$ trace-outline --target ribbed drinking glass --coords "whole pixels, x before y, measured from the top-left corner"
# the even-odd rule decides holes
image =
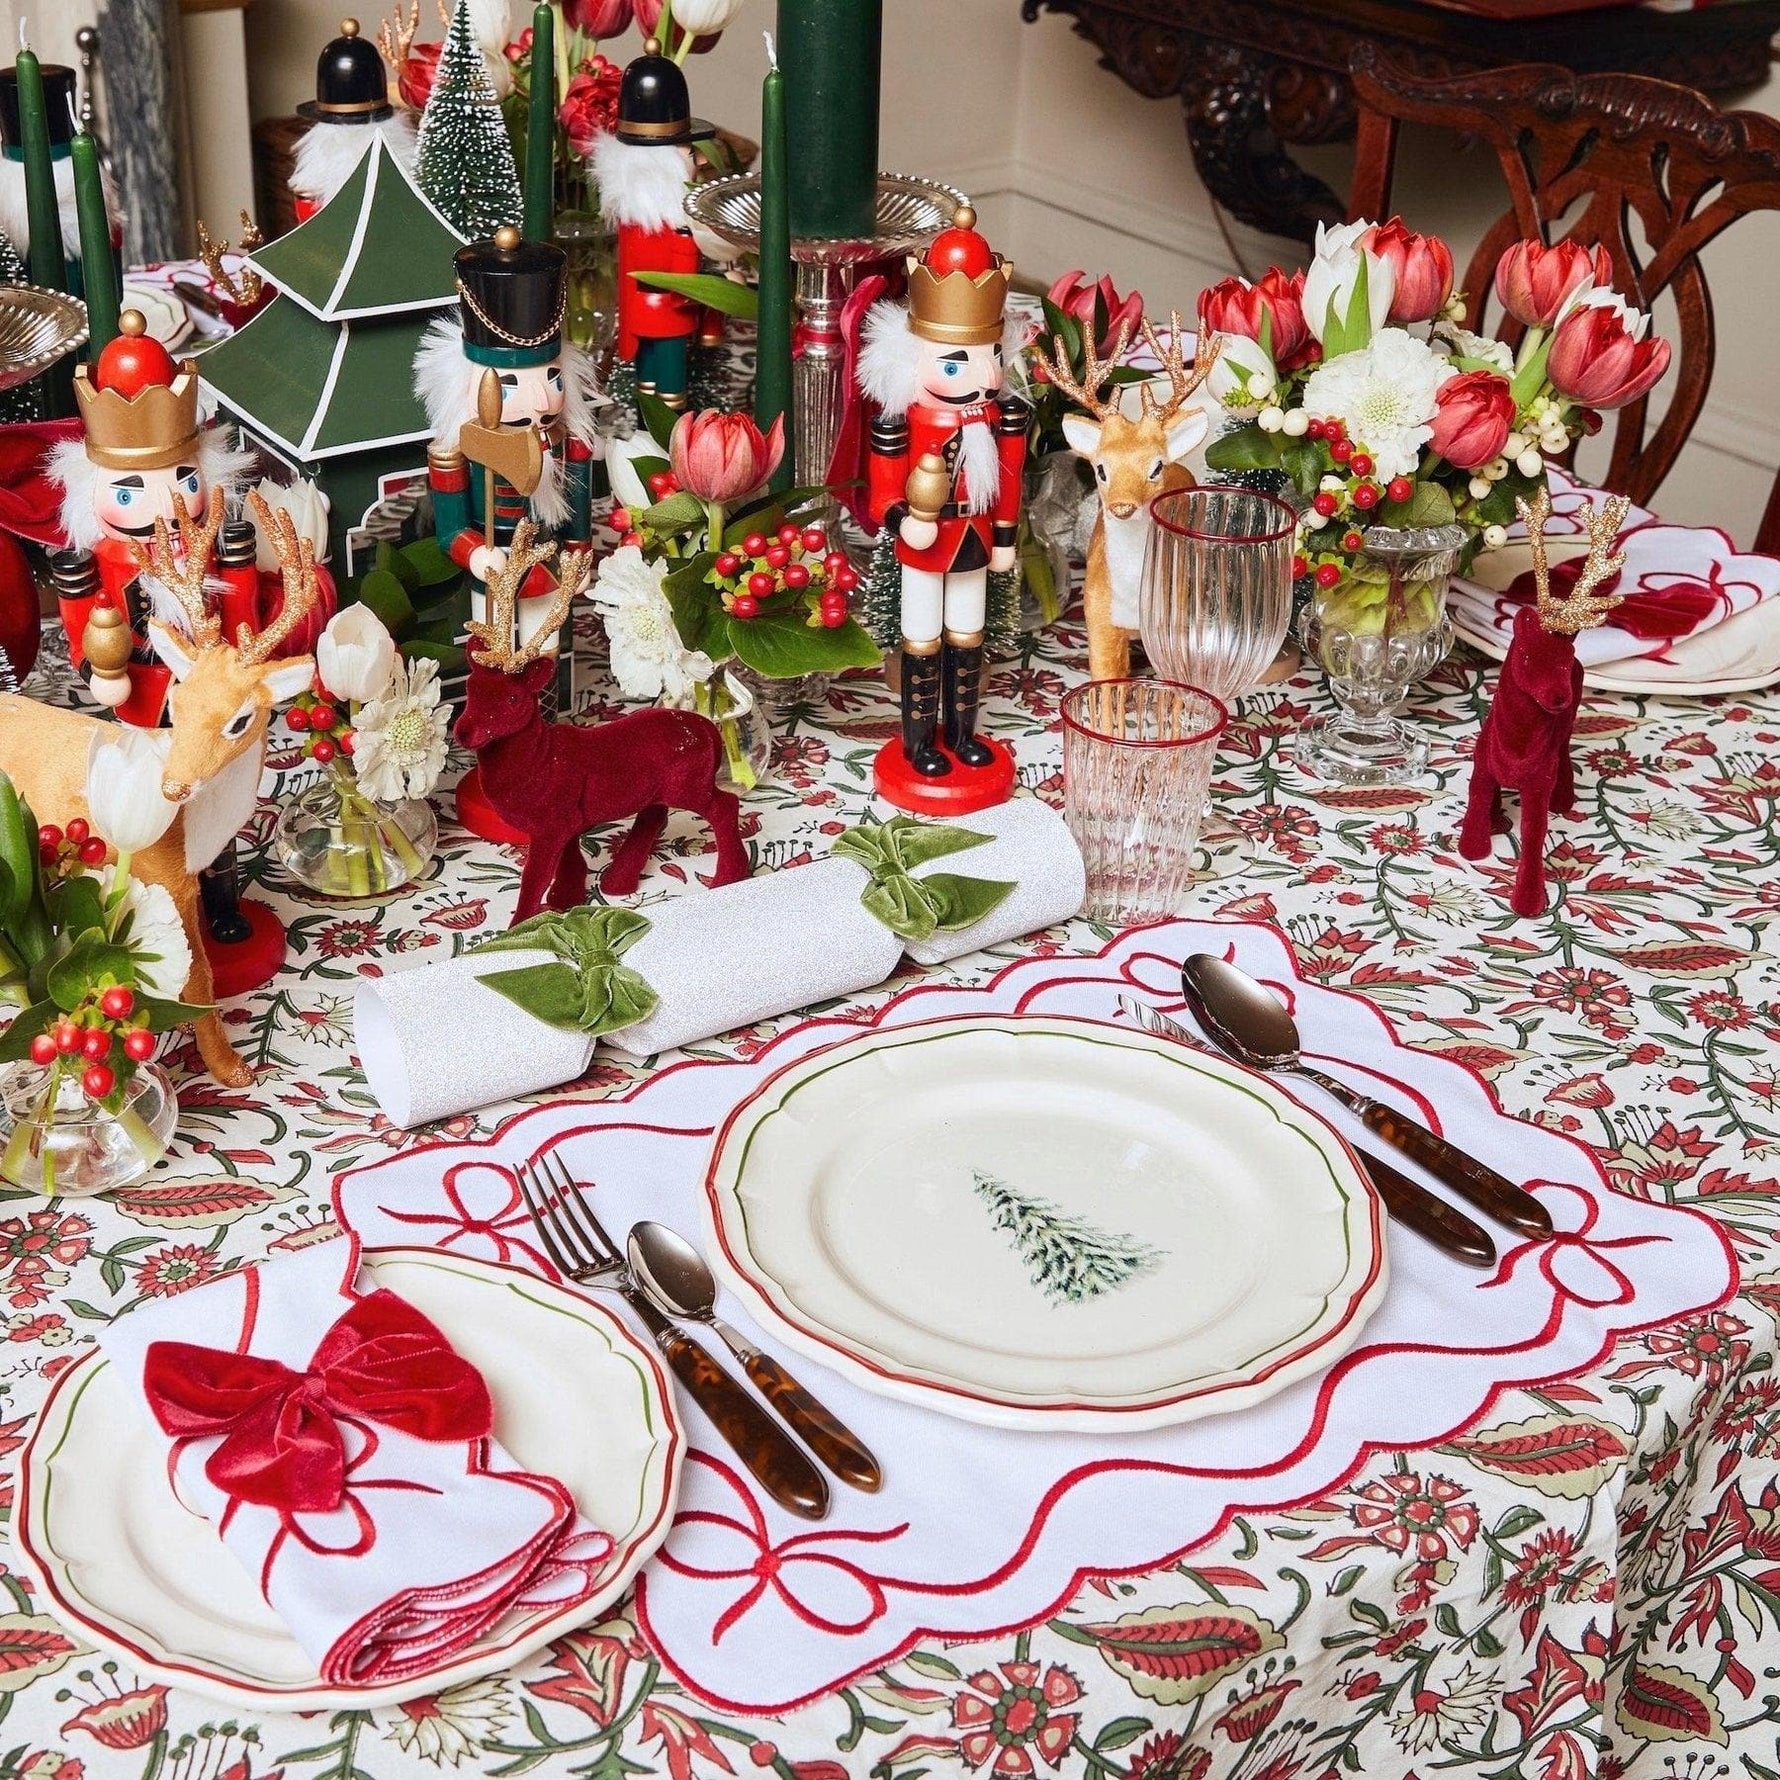
[[[1255,686],[1278,654],[1291,618],[1296,515],[1283,501],[1245,488],[1210,486],[1164,493],[1153,500],[1139,599],[1139,631],[1152,668],[1158,675],[1201,688],[1227,703]]]
[[[1177,913],[1197,872],[1199,839],[1217,739],[1229,719],[1225,704],[1200,688],[1168,680],[1124,679],[1090,682],[1071,691],[1063,700],[1065,818],[1085,860],[1087,881],[1085,913],[1094,919],[1125,926],[1163,919]]]

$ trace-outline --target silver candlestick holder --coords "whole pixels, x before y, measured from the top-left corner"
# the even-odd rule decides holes
[[[879,174],[875,234],[869,238],[793,238],[791,244],[801,347],[794,365],[792,433],[794,477],[800,487],[825,484],[844,397],[841,382],[845,348],[838,321],[861,266],[923,248],[949,224],[956,209],[970,201],[954,187],[922,178],[895,174]],[[734,245],[758,252],[760,231],[761,179],[750,173],[694,186],[685,197],[688,219]]]
[[[88,332],[85,307],[78,299],[57,291],[31,285],[0,286],[0,392],[34,378],[87,340]]]

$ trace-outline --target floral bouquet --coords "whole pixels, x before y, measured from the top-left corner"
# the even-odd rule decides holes
[[[367,604],[347,606],[331,620],[316,645],[317,687],[289,707],[285,721],[301,741],[301,756],[326,770],[321,782],[296,796],[280,815],[277,839],[282,862],[309,887],[333,895],[360,897],[382,893],[412,882],[425,870],[436,841],[436,822],[427,800],[447,762],[450,709],[441,704],[437,662],[426,657],[404,661],[389,631]]]
[[[741,753],[735,722],[752,704],[745,685],[729,668],[734,663],[764,680],[783,680],[878,664],[879,651],[849,612],[849,596],[859,585],[858,575],[815,518],[819,489],[769,490],[786,448],[782,417],[764,434],[749,415],[711,410],[674,416],[657,401],[644,400],[647,435],[615,443],[607,461],[618,505],[610,516],[620,547],[602,561],[590,596],[605,621],[614,675],[625,695],[693,708],[716,720],[724,733],[732,780],[749,789],[757,777]]]
[[[164,758],[151,732],[120,725],[92,750],[85,789],[89,816],[40,827],[6,775],[0,774],[0,1000],[19,1010],[0,1038],[0,1064],[8,1065],[0,1096],[13,1123],[0,1156],[0,1176],[47,1194],[102,1190],[147,1172],[164,1154],[178,1111],[170,1083],[151,1065],[159,1035],[209,1011],[180,1001],[193,961],[180,915],[167,888],[131,876],[129,856],[161,839],[177,810],[159,795]]]

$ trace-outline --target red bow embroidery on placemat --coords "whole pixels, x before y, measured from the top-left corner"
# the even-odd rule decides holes
[[[1691,634],[1706,620],[1730,605],[1724,588],[1686,576],[1665,576],[1659,586],[1654,577],[1642,577],[1611,616],[1610,622],[1640,641],[1674,640]],[[1554,598],[1566,596],[1580,575],[1583,563],[1580,558],[1551,567],[1550,584]],[[1505,592],[1508,600],[1521,605],[1532,604],[1536,593],[1530,571],[1516,578]],[[1602,581],[1597,591],[1603,595],[1616,590],[1623,576],[1616,575]]]
[[[388,1290],[377,1290],[355,1301],[324,1334],[306,1370],[299,1373],[275,1359],[163,1340],[147,1348],[143,1386],[151,1410],[165,1433],[180,1440],[224,1436],[204,1467],[210,1481],[233,1498],[293,1514],[331,1512],[346,1496],[346,1456],[341,1421],[370,1420],[429,1441],[466,1441],[486,1437],[492,1429],[493,1409],[482,1377],[422,1314]]]

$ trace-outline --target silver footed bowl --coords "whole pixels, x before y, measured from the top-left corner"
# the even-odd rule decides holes
[[[31,285],[0,285],[0,390],[6,390],[32,379],[88,338],[88,326],[84,303],[64,293]]]
[[[876,231],[871,239],[794,237],[791,246],[794,261],[844,266],[889,257],[924,245],[949,224],[956,209],[970,201],[954,187],[922,178],[896,174],[878,175]],[[733,244],[750,249],[758,248],[761,204],[761,179],[757,173],[732,176],[695,186],[686,194],[685,209],[690,220]]]

